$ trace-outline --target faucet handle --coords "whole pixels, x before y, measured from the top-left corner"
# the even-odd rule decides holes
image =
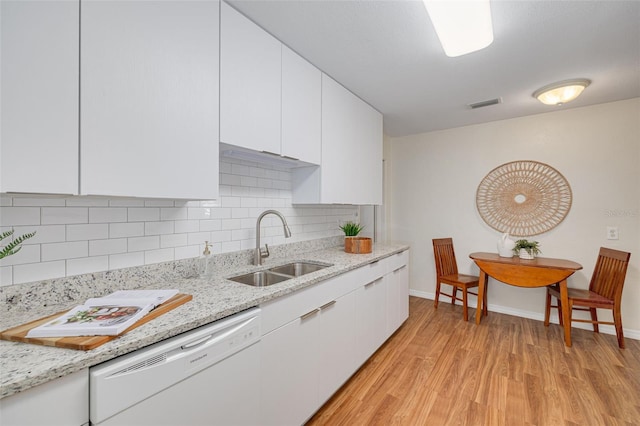
[[[261,248],[260,251],[260,256],[261,258],[265,258],[270,256],[270,253],[268,248],[268,244],[265,244],[265,247],[264,252]]]

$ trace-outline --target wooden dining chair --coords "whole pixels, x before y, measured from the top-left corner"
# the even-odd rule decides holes
[[[607,248],[601,247],[588,290],[571,288],[568,289],[569,317],[570,322],[577,322],[592,323],[594,332],[599,333],[599,324],[614,325],[618,342],[620,348],[625,348],[621,314],[621,298],[630,256],[630,253]],[[547,286],[547,291],[544,326],[548,326],[551,307],[558,307],[559,324],[563,326],[562,309],[566,308],[561,306],[559,285]],[[612,311],[614,321],[599,321],[597,317],[597,309],[608,309]],[[589,311],[592,320],[572,318],[572,310]],[[551,305],[551,296],[556,297],[557,305]]]
[[[452,304],[455,304],[456,300],[461,301],[463,305],[463,315],[464,321],[468,321],[468,311],[467,304],[468,294],[474,294],[477,298],[477,293],[468,290],[479,286],[479,277],[470,275],[459,274],[456,260],[452,238],[432,239],[436,270],[436,292],[434,306],[437,310],[440,294],[451,298]],[[441,284],[452,285],[452,293],[450,294],[441,291]],[[485,290],[483,305],[483,314],[487,315],[486,292]],[[459,288],[462,292],[462,300],[456,295]]]

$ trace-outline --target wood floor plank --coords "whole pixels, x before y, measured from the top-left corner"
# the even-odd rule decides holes
[[[626,338],[627,349],[619,350],[615,336],[596,334],[589,330],[572,329],[573,347],[565,348],[562,328],[556,324],[545,328],[542,322],[490,312],[480,325],[462,321],[462,307],[441,303],[436,311],[433,307],[433,301],[410,297],[410,318],[309,421],[307,425],[411,425],[538,425],[640,425],[640,341]]]

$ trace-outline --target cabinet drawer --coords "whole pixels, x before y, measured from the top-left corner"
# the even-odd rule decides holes
[[[387,268],[385,273],[390,273],[405,265],[407,265],[409,261],[409,249],[404,251],[393,255],[385,259],[385,263]]]
[[[357,282],[354,278],[354,271],[337,276],[316,284],[312,286],[273,300],[260,305],[262,312],[261,314],[262,322],[261,326],[262,336],[280,327],[297,318],[308,314],[312,314],[313,311],[353,290]]]

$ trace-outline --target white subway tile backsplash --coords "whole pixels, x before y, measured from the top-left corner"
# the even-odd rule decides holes
[[[63,242],[66,238],[66,225],[41,225],[39,226],[28,226],[14,227],[14,235],[17,236],[33,232],[37,232],[35,236],[28,240],[28,244],[37,244],[55,242]]]
[[[145,222],[145,235],[155,235],[172,234],[174,231],[174,223],[171,221],[166,221],[162,222]]]
[[[0,286],[13,285],[12,268],[11,266],[8,266],[4,267],[0,267]]]
[[[109,260],[108,256],[96,256],[94,257],[89,257],[74,259],[70,259],[66,261],[66,275],[77,275],[98,272],[109,270]]]
[[[242,249],[242,246],[240,241],[231,241],[229,242],[225,242],[221,244],[221,252],[228,252],[237,251]]]
[[[33,245],[27,244],[25,243],[17,253],[13,255],[0,259],[0,266],[9,266],[23,264],[36,263],[41,261],[41,246],[37,244]]]
[[[223,229],[222,226],[222,222],[225,221],[229,221],[229,219],[213,219],[211,220],[203,220],[199,221],[199,231],[215,231]]]
[[[82,257],[86,257],[89,255],[88,246],[88,241],[77,241],[75,242],[54,243],[42,244],[41,247],[41,260],[44,262],[57,260],[77,258]]]
[[[188,236],[188,245],[202,245],[204,246],[205,241],[213,242],[211,241],[213,241],[211,232],[198,232],[196,233],[189,233]]]
[[[160,221],[160,208],[146,207],[144,208],[129,208],[127,214],[128,222]]]
[[[196,257],[200,255],[199,247],[194,245],[195,246],[188,246],[176,247],[174,250],[175,260],[178,260]],[[218,248],[216,251],[212,250],[212,253],[217,252],[219,253],[220,251]]]
[[[89,223],[106,223],[123,222],[127,222],[127,208],[111,207],[104,208],[98,207],[93,208],[89,208]]]
[[[75,224],[75,225],[66,225],[66,240],[69,241],[92,240],[105,239],[109,237],[109,224]]]
[[[175,221],[174,226],[174,233],[181,233],[196,232],[200,230],[200,224],[198,220],[181,220],[179,221]]]
[[[164,249],[151,250],[144,252],[145,258],[145,264],[151,264],[170,261],[174,259],[174,248],[162,248]]]
[[[9,226],[7,227],[23,225],[40,225],[41,221],[41,209],[37,207],[3,207],[0,216],[0,226]]]
[[[128,251],[130,252],[151,250],[160,248],[160,236],[146,236],[144,237],[133,237],[128,239]]]
[[[184,220],[188,219],[187,209],[183,208],[174,207],[172,208],[160,208],[160,220],[165,221]]]
[[[106,197],[26,195],[0,195],[0,231],[15,229],[18,236],[36,230],[36,236],[28,241],[18,254],[0,260],[0,285],[5,285],[58,277],[195,257],[201,255],[205,240],[210,242],[213,253],[255,248],[256,219],[265,210],[275,208],[286,217],[293,234],[292,238],[284,239],[281,220],[269,214],[262,222],[262,243],[271,245],[326,237],[341,234],[337,223],[356,219],[357,208],[352,206],[292,206],[291,171],[243,161],[225,158],[220,161],[220,198],[216,200],[171,200]]]
[[[171,207],[175,205],[175,202],[172,200],[153,199],[151,200],[145,200],[144,203],[145,207]]]
[[[89,256],[98,256],[121,253],[127,253],[127,238],[113,238],[111,239],[97,240],[93,241],[89,241]]]
[[[109,225],[109,238],[135,237],[144,235],[144,223],[139,222],[137,223],[113,223]]]
[[[109,207],[144,207],[145,204],[143,199],[129,198],[110,198],[109,201]]]
[[[20,197],[16,197],[13,202],[13,206],[32,206],[41,207],[46,206],[53,207],[57,206],[64,207],[65,205],[65,198],[48,198],[43,200],[42,198]]]
[[[168,234],[160,236],[160,248],[176,247],[187,246],[188,244],[188,234]]]
[[[120,254],[109,255],[109,269],[111,270],[137,266],[144,265],[144,251],[137,252]]]
[[[34,263],[13,266],[13,278],[14,284],[18,284],[56,278],[60,278],[66,276],[65,260],[60,260],[58,261]]]

